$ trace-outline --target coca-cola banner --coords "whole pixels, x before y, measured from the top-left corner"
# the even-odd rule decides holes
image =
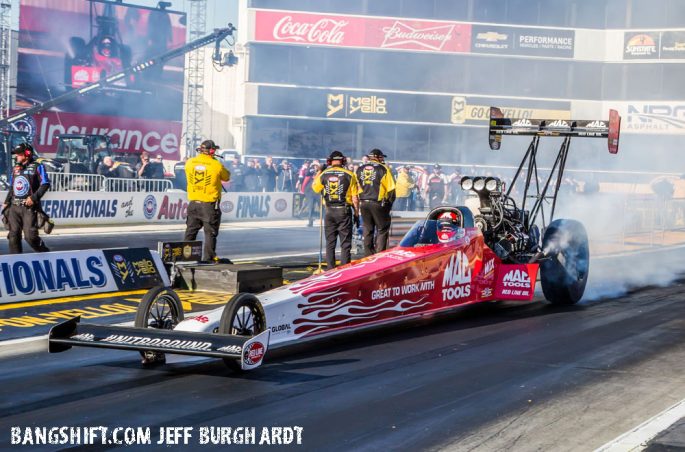
[[[263,42],[276,42],[293,44],[372,48],[379,49],[459,53],[470,51],[471,25],[457,22],[441,22],[422,20],[333,15],[279,11],[257,10],[255,20],[255,40]]]
[[[182,128],[181,122],[171,121],[147,120],[112,116],[86,115],[71,113],[47,111],[37,115],[23,119],[14,124],[15,128],[29,133],[29,139],[41,154],[57,153],[58,135],[65,134],[109,135],[118,151],[139,153],[144,150],[156,156],[161,155],[164,159],[175,160],[180,160],[179,145]]]

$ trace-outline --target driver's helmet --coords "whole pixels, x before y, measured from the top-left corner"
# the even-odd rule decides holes
[[[437,218],[436,231],[439,242],[446,243],[459,239],[465,235],[465,231],[461,226],[460,217],[458,213],[454,212],[444,212]]]
[[[113,56],[114,50],[114,44],[113,39],[108,36],[104,36],[100,41],[97,48],[100,55],[107,57]]]

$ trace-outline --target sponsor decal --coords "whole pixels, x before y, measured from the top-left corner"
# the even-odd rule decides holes
[[[118,200],[78,199],[43,199],[41,203],[44,211],[49,216],[54,219],[67,219],[82,218],[86,219],[103,218],[113,218],[117,216],[118,206]]]
[[[27,178],[23,175],[19,175],[14,178],[13,185],[13,191],[15,196],[20,197],[24,197],[28,195],[31,189],[30,184]]]
[[[233,354],[238,354],[239,356],[242,352],[242,346],[230,345],[228,346],[224,346],[217,349],[217,351]]]
[[[512,29],[507,27],[491,27],[474,25],[472,30],[472,52],[495,53],[511,53],[513,45],[512,38]]]
[[[165,339],[138,336],[118,335],[110,335],[100,340],[102,342],[114,344],[127,345],[139,347],[156,347],[170,349],[204,351],[212,351],[212,342],[183,340]]]
[[[274,207],[277,212],[282,212],[286,210],[288,206],[287,200],[283,199],[279,199],[275,201]]]
[[[33,143],[34,139],[36,135],[36,124],[33,116],[28,115],[21,119],[14,122],[10,125],[11,129],[17,131],[26,132],[27,134],[26,139],[29,143]]]
[[[265,218],[269,216],[271,199],[271,195],[253,195],[249,196],[243,195],[239,195],[238,197],[236,213],[237,218]]]
[[[180,198],[176,201],[172,202],[168,195],[164,195],[159,211],[157,215],[157,219],[178,220],[185,220],[187,216],[188,201]]]
[[[495,266],[495,262],[494,258],[492,258],[486,262],[484,266],[483,274],[487,276],[488,275],[494,272]]]
[[[187,320],[192,320],[205,324],[209,322],[209,318],[207,316],[203,315],[197,315],[199,316],[192,317]]]
[[[531,288],[531,283],[530,278],[525,270],[520,269],[516,269],[508,272],[504,277],[502,281],[504,287],[513,288]]]
[[[481,291],[481,298],[488,298],[492,296],[493,294],[493,292],[491,288],[486,288]]]
[[[463,124],[466,120],[466,100],[464,97],[456,96],[452,98],[451,107],[451,111],[450,122],[454,124]]]
[[[659,34],[656,32],[626,32],[624,35],[624,41],[625,45],[624,50],[624,58],[627,59],[654,58],[658,58],[658,48]]]
[[[227,200],[226,201],[222,201],[220,204],[220,208],[223,213],[228,214],[233,211],[234,207],[233,203],[231,201]]]
[[[627,108],[626,121],[624,126],[627,131],[644,133],[681,133],[685,132],[685,103],[655,103],[651,104],[643,103],[630,103]]]
[[[605,129],[607,128],[607,124],[605,122],[601,121],[590,121],[586,126],[586,128],[595,129]]]
[[[78,334],[71,337],[70,339],[88,342],[90,342],[94,341],[95,337],[93,334],[89,333],[85,333],[81,334]]]
[[[359,96],[337,93],[327,95],[327,108],[326,117],[331,117],[336,116],[339,112],[341,117],[360,117],[363,115],[388,115],[387,98],[374,95],[364,96]]]
[[[155,215],[157,211],[157,203],[155,195],[147,195],[143,202],[143,210],[144,216],[147,220],[151,220]]]
[[[158,250],[163,262],[194,261],[198,261],[202,259],[202,241],[182,241],[180,242],[160,242],[158,245]]]
[[[120,206],[124,212],[124,218],[128,218],[133,216],[134,215],[133,206],[133,197],[130,198],[130,199],[126,201],[121,201]]]
[[[529,119],[525,118],[524,119],[520,119],[512,123],[513,128],[514,127],[533,127],[533,124]]]
[[[329,17],[322,17],[312,21],[298,20],[294,19],[292,15],[287,15],[278,20],[273,29],[273,38],[277,41],[292,41],[302,43],[333,45],[338,45],[343,43],[345,36],[345,27],[350,23],[342,19],[337,20]],[[298,15],[299,18],[305,15]]]
[[[162,279],[150,253],[150,250],[146,248],[126,248],[128,249],[102,250],[115,278],[115,282],[119,290],[128,290],[148,288],[163,284]]]
[[[410,25],[402,21],[395,21],[391,27],[383,27],[382,30],[385,35],[380,47],[383,48],[410,46],[422,47],[434,51],[441,51],[447,42],[453,38],[455,25],[423,26],[418,22],[412,22],[415,26]]]
[[[467,255],[461,251],[456,252],[458,253],[452,255],[445,268],[443,276],[442,287],[442,295],[443,301],[452,301],[461,299],[470,296],[471,271]]]
[[[50,258],[4,262],[0,263],[0,300],[4,296],[47,294],[55,292],[70,292],[76,290],[81,290],[104,287],[107,283],[107,278],[102,259],[97,256],[88,256],[85,260],[81,257]]]
[[[570,128],[570,124],[565,121],[561,120],[556,120],[546,124],[547,128]]]
[[[289,323],[285,323],[287,324],[283,324],[271,327],[271,333],[283,333],[285,332],[290,333],[291,329],[291,324]]]
[[[265,353],[265,348],[263,344],[257,341],[256,341],[249,344],[243,353],[243,360],[246,365],[251,366],[258,364],[262,361]]]
[[[660,39],[661,45],[659,55],[661,59],[685,59],[685,31],[665,31],[661,33]]]
[[[298,13],[257,10],[255,14],[255,40],[262,42],[281,42],[304,45],[318,45],[382,49],[442,52],[468,52],[470,48],[471,28],[470,24],[455,22],[439,22],[424,20],[409,20],[397,18],[368,17],[307,13]]]

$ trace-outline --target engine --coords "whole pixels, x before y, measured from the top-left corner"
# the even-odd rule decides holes
[[[475,206],[467,200],[467,205],[474,213],[474,221],[484,235],[486,244],[506,263],[526,263],[539,251],[540,235],[539,228],[535,224],[529,225],[529,212],[519,208],[513,198],[505,194],[505,184],[497,177],[464,177],[461,181],[461,186],[463,190],[471,191],[477,195],[477,202]]]

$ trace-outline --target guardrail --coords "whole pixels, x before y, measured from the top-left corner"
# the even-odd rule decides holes
[[[145,192],[150,193],[167,191],[173,188],[172,181],[165,179],[140,179],[106,178],[102,175],[94,174],[81,174],[59,173],[48,172],[49,179],[50,177],[52,191],[90,191],[121,192]]]
[[[162,179],[137,179],[115,178],[106,178],[104,182],[104,190],[110,192],[164,192],[173,188],[173,184],[170,180]]]

